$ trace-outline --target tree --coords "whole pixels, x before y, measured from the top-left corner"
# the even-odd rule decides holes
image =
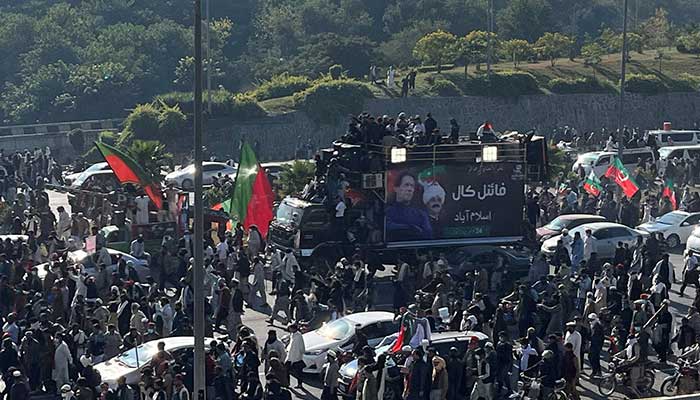
[[[535,47],[542,56],[548,58],[550,61],[552,66],[554,66],[556,58],[562,57],[567,54],[573,45],[573,40],[565,35],[558,33],[547,32],[535,42]]]
[[[500,44],[500,48],[504,58],[511,59],[515,68],[517,68],[519,62],[529,57],[532,53],[532,45],[525,40],[519,39],[513,39],[504,41]]]
[[[157,179],[160,177],[163,167],[171,166],[173,158],[172,154],[166,151],[166,146],[158,141],[144,140],[133,140],[127,149],[129,153],[134,159],[152,178]]]
[[[584,45],[581,49],[581,55],[584,60],[584,65],[592,68],[594,78],[596,75],[596,68],[598,64],[602,61],[602,56],[606,53],[602,46],[595,42]]]
[[[551,5],[545,0],[509,0],[507,6],[500,11],[497,16],[497,25],[501,36],[520,39],[524,39],[532,43],[544,34],[544,28],[553,26],[554,22],[551,17]]]
[[[480,68],[480,64],[486,61],[488,48],[488,40],[489,36],[488,32],[476,30],[471,32],[459,40],[459,55],[465,65],[465,77],[468,73],[468,66],[471,64],[476,64],[478,71]],[[498,36],[493,32],[491,38],[491,43],[494,49],[498,48]]]
[[[281,190],[285,195],[298,193],[302,191],[304,187],[311,179],[314,176],[315,170],[314,164],[310,162],[297,160],[290,164],[284,165],[278,182]]]
[[[693,32],[683,35],[678,38],[678,43],[677,47],[680,52],[695,54],[700,58],[700,30]]]
[[[415,57],[428,64],[432,64],[437,66],[437,73],[441,73],[441,65],[452,62],[458,57],[458,49],[456,36],[451,33],[439,30],[423,36],[416,44],[413,51]]]
[[[642,25],[640,30],[645,42],[650,48],[666,47],[670,45],[671,41],[671,29],[668,17],[668,12],[662,8],[657,8],[654,15],[645,21]]]

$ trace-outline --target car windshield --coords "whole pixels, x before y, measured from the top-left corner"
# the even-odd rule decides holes
[[[156,341],[152,341],[138,346],[124,352],[118,356],[118,361],[131,368],[136,368],[149,363],[158,350]]]
[[[673,212],[664,215],[659,218],[656,222],[667,225],[676,225],[680,224],[685,217],[685,215]]]
[[[317,332],[319,335],[329,339],[336,340],[343,340],[348,338],[353,334],[352,325],[345,319],[339,319],[325,325],[317,330]]]
[[[293,223],[299,225],[303,213],[302,209],[294,207],[283,201],[279,206],[277,210],[276,217],[277,222],[287,224]]]
[[[554,231],[562,231],[567,225],[567,220],[560,217],[557,217],[548,224],[544,226],[546,227],[544,228]]]
[[[586,154],[579,155],[578,158],[579,163],[586,164],[592,164],[597,158],[599,154],[600,153],[584,153]]]
[[[659,152],[660,158],[664,159],[668,158],[668,155],[673,151],[677,149],[678,148],[670,147],[663,147],[658,150]]]

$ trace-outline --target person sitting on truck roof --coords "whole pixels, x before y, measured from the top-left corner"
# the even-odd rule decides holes
[[[491,143],[498,142],[499,140],[496,134],[490,121],[486,121],[477,129],[477,138],[483,143]]]
[[[427,212],[424,208],[419,208],[412,205],[413,200],[416,189],[417,180],[410,172],[406,171],[397,176],[393,186],[395,198],[393,202],[387,205],[385,212],[386,214],[386,232],[387,240],[421,240],[433,238],[433,232]]]

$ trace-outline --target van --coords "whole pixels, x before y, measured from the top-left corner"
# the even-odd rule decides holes
[[[700,144],[700,131],[696,130],[654,130],[648,132],[648,135],[656,140],[657,146],[661,147],[664,146],[683,146]]]
[[[650,161],[655,164],[656,160],[656,156],[653,149],[644,147],[646,148],[640,148],[624,149],[621,160],[626,169],[631,173],[636,169],[640,159],[644,162]],[[618,152],[602,152],[597,155],[595,160],[592,164],[596,176],[600,177],[604,175],[613,162],[614,158],[618,156]],[[590,173],[590,166],[587,170],[584,165],[587,174]]]
[[[671,146],[663,147],[658,150],[659,156],[659,174],[663,175],[667,166],[669,161],[675,159],[689,161],[699,156],[700,156],[700,145],[694,145],[690,146]]]

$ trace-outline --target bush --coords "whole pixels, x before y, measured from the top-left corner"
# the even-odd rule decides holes
[[[247,120],[260,117],[265,115],[265,111],[257,102],[255,98],[252,94],[235,94],[223,89],[212,91],[212,116],[219,117],[227,117],[234,116],[243,120]],[[186,114],[193,114],[194,108],[193,92],[173,92],[157,96],[156,100],[161,101],[169,106],[179,105],[180,109]],[[205,94],[203,107],[206,111],[206,96]]]
[[[700,76],[687,73],[682,73],[679,77],[679,81],[683,81],[684,82],[695,91],[700,90]]]
[[[227,115],[231,117],[235,117],[241,120],[248,120],[258,118],[266,115],[265,111],[259,104],[254,97],[248,94],[236,94],[229,103],[229,109]]]
[[[125,125],[124,132],[132,134],[134,138],[144,140],[155,139],[159,139],[159,127],[160,111],[153,103],[138,104],[136,107],[125,120]],[[121,137],[118,143],[122,143],[125,139]]]
[[[583,77],[585,78],[567,79],[556,78],[549,81],[548,86],[553,93],[564,94],[587,93],[610,93],[615,91],[615,89],[609,82],[601,82],[600,80],[589,77]]]
[[[179,137],[184,132],[187,127],[187,118],[181,110],[179,104],[177,104],[170,106],[160,101],[159,132],[160,138],[173,137]]]
[[[115,132],[109,131],[103,131],[98,134],[98,141],[105,143],[112,146],[116,145],[120,138],[120,134]],[[95,146],[91,146],[82,156],[86,162],[91,163],[101,162],[105,160]]]
[[[342,75],[343,71],[343,70],[342,66],[338,64],[333,64],[335,65],[330,66],[328,71],[331,78],[335,80],[340,79]]]
[[[294,95],[294,103],[295,107],[306,112],[309,117],[319,122],[333,123],[338,118],[349,113],[355,113],[360,111],[364,105],[364,100],[372,97],[372,92],[365,84],[353,79],[345,78],[337,80],[319,80],[307,89]]]
[[[440,79],[435,81],[432,85],[429,90],[431,94],[435,96],[446,97],[458,97],[462,95],[461,90],[452,82],[448,80],[444,79]]]
[[[425,73],[430,72],[437,72],[437,69],[438,70],[436,65],[427,65],[425,66],[420,66],[415,69],[419,72]],[[440,70],[443,71],[451,69],[455,67],[455,64],[445,64],[441,65]]]
[[[625,91],[632,93],[637,93],[650,95],[668,92],[669,89],[660,78],[655,75],[647,74],[631,74],[627,79],[625,85]]]
[[[540,94],[541,92],[535,78],[531,74],[523,72],[500,72],[491,74],[491,79],[485,74],[466,78],[462,75],[453,75],[453,79],[457,79],[464,95],[483,96],[517,97],[521,95]]]
[[[296,76],[285,73],[273,77],[269,80],[263,82],[254,90],[251,93],[258,101],[289,96],[306,89],[312,84],[311,80],[307,77],[303,76]]]

